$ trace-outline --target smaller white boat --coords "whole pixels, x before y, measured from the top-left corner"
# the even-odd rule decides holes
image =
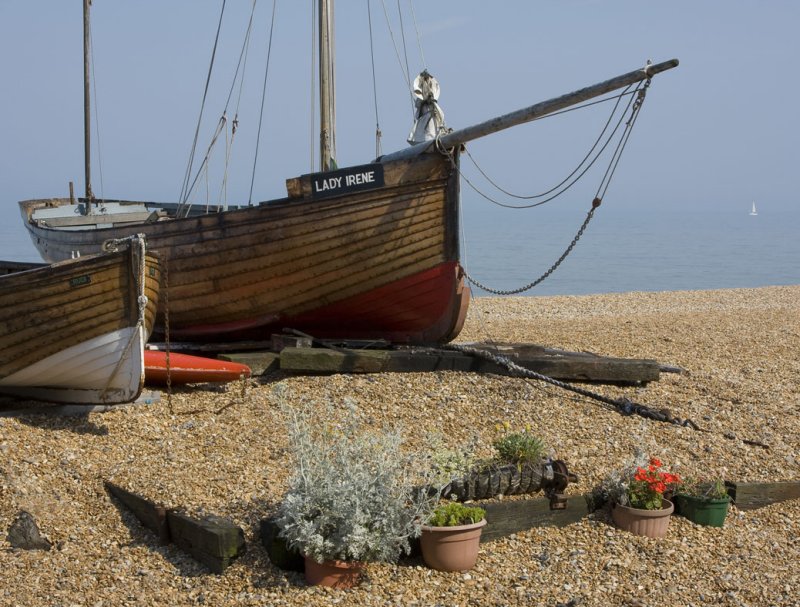
[[[144,380],[144,345],[152,330],[158,301],[160,274],[157,257],[145,252],[144,238],[138,236],[118,243],[115,251],[68,260],[50,265],[39,265],[26,269],[26,264],[16,264],[20,270],[0,277],[0,392],[30,399],[76,404],[115,404],[133,401],[140,395]]]
[[[756,208],[755,202],[752,203],[752,208],[749,214],[752,216],[756,216],[758,214]]]

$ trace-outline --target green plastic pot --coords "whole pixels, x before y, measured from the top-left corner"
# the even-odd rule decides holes
[[[696,524],[715,527],[722,527],[726,518],[731,498],[711,499],[681,494],[676,494],[674,498],[676,505],[676,513],[688,519]]]

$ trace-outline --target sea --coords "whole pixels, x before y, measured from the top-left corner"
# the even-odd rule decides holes
[[[654,208],[618,209],[600,207],[579,240],[557,268],[533,288],[518,292],[522,288],[536,281],[552,267],[569,246],[585,217],[585,213],[498,215],[482,210],[479,214],[468,208],[463,209],[461,248],[462,262],[470,278],[489,289],[524,296],[576,295],[639,291],[670,291],[748,288],[777,285],[800,285],[800,208],[771,209],[762,205],[756,216],[750,215],[749,202],[732,208]],[[0,220],[0,260],[19,261],[41,261],[17,213]],[[479,297],[494,294],[472,284],[473,295]]]

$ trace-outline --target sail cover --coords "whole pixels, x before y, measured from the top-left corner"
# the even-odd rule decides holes
[[[411,144],[423,143],[435,139],[440,130],[444,128],[444,114],[438,103],[440,89],[438,81],[425,70],[416,77],[413,84],[413,94],[416,111],[414,124],[407,140]]]

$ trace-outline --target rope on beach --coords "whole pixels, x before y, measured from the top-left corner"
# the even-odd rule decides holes
[[[523,367],[515,363],[507,357],[491,353],[481,349],[458,344],[447,344],[445,348],[486,359],[509,370],[516,376],[538,380],[601,402],[613,408],[623,415],[637,415],[652,420],[690,428],[697,431],[706,432],[710,431],[699,427],[692,419],[681,419],[677,417],[673,417],[668,409],[656,409],[630,400],[624,397],[612,399],[595,392],[566,383]],[[742,439],[743,443],[768,449],[768,445],[755,441]],[[723,436],[728,439],[737,440],[736,436],[731,433],[724,433]]]

